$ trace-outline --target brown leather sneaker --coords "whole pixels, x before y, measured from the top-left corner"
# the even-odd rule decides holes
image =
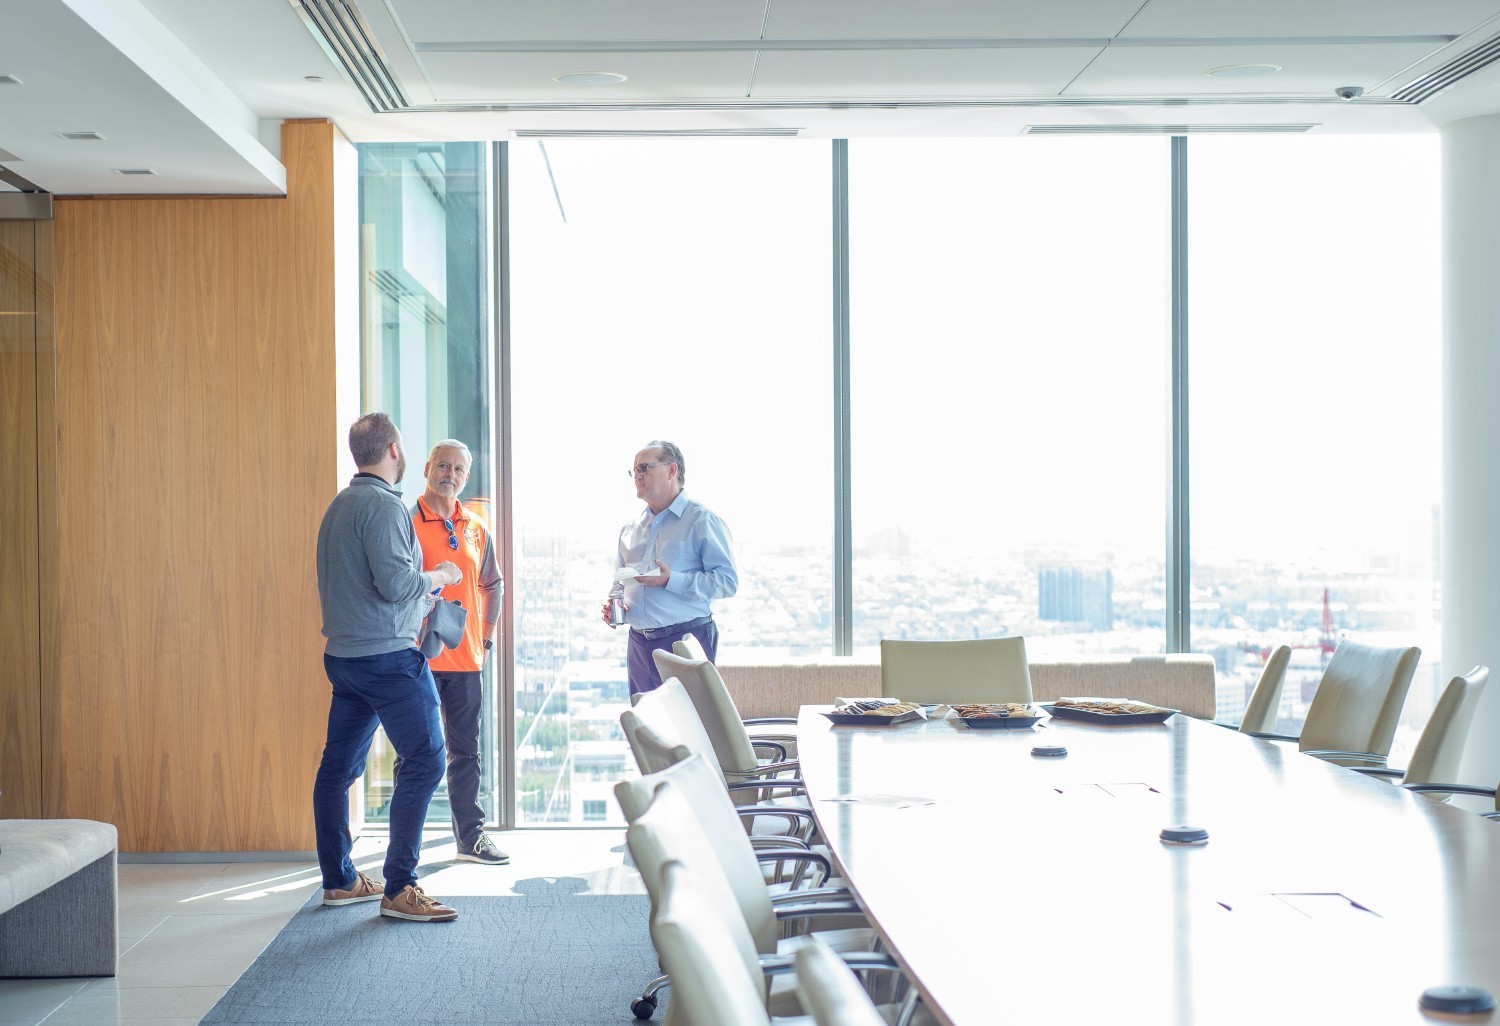
[[[357,879],[349,889],[324,889],[322,903],[331,906],[338,906],[383,898],[384,884],[359,871]]]
[[[431,922],[449,921],[458,918],[458,911],[443,904],[425,894],[419,886],[407,885],[402,892],[393,898],[382,897],[380,915],[412,921]]]

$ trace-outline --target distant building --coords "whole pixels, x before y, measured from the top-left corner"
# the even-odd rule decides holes
[[[1052,566],[1039,568],[1038,592],[1039,598],[1039,620],[1085,624],[1092,630],[1105,631],[1112,629],[1114,622],[1112,597],[1114,577],[1109,569],[1087,570],[1070,566]]]
[[[867,541],[866,556],[902,559],[911,557],[911,542],[909,534],[899,527],[891,527],[870,536]]]

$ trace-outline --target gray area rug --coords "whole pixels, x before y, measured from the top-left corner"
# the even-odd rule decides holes
[[[317,892],[200,1023],[266,1026],[277,1024],[486,1024],[490,1026],[620,1026],[634,1022],[629,1003],[659,971],[647,928],[648,900],[645,896],[577,893],[587,885],[579,878],[521,880],[514,895],[453,897],[460,918],[445,924],[410,923],[379,916],[377,902],[324,908]],[[655,1022],[663,1022],[668,991],[663,991]]]

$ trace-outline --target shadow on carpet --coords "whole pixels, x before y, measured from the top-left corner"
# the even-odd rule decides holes
[[[377,902],[325,908],[317,892],[200,1023],[227,1026],[271,1026],[275,1024],[412,1024],[483,1023],[487,1026],[619,1026],[635,1022],[629,1004],[659,971],[647,928],[649,902],[645,895],[598,895],[583,893],[585,880],[566,878],[521,880],[514,896],[453,896],[460,918],[445,924],[410,923],[379,916]],[[654,1019],[662,1023],[668,991]]]

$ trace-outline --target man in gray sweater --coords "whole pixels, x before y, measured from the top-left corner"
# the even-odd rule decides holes
[[[461,581],[460,570],[449,561],[425,573],[412,522],[395,485],[400,482],[407,464],[399,431],[386,413],[370,413],[356,421],[349,431],[349,445],[359,471],[327,508],[317,539],[317,568],[325,638],[325,670],[333,687],[326,742],[313,793],[316,840],[326,906],[380,899],[382,916],[433,923],[457,918],[457,911],[426,895],[417,883],[416,869],[427,808],[444,771],[445,757],[435,682],[414,640],[435,589]],[[364,768],[376,724],[382,725],[403,765],[392,796],[383,884],[358,871],[352,861],[346,792]]]

